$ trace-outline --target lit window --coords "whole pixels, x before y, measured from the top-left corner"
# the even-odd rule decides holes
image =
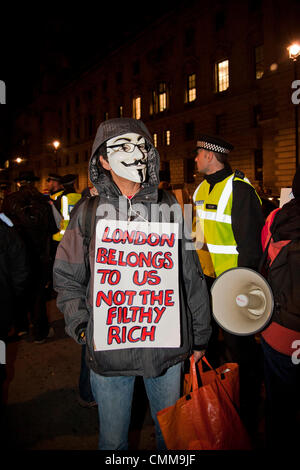
[[[158,136],[156,132],[155,134],[154,132],[153,137],[154,146],[157,147],[158,140]]]
[[[196,74],[189,74],[187,78],[187,82],[186,97],[185,102],[189,102],[188,103],[192,102],[196,100]]]
[[[122,105],[118,107],[118,117],[123,117],[123,106]]]
[[[216,92],[222,92],[228,89],[229,87],[229,63],[228,59],[223,61],[219,62],[216,63],[215,68],[215,88]]]
[[[166,84],[165,82],[161,82],[159,85],[159,110],[160,112],[164,111],[167,107],[167,99]]]
[[[171,134],[170,130],[166,130],[165,133],[165,143],[168,147],[170,145],[171,141]]]
[[[263,46],[261,45],[262,46],[255,47],[255,75],[256,79],[261,79],[264,73],[264,57]]]
[[[165,111],[168,107],[168,93],[167,84],[164,82],[160,82],[157,88],[155,88],[152,92],[150,106],[150,115],[152,115]]]
[[[133,101],[133,117],[136,119],[140,119],[141,117],[141,97],[135,97]]]

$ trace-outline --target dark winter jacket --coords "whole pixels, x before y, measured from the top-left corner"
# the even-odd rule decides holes
[[[262,333],[262,335],[269,345],[281,353],[288,355],[292,355],[294,351],[293,347],[293,343],[300,342],[300,296],[299,292],[300,270],[300,196],[283,205],[281,209],[274,210],[268,217],[262,232],[262,245],[264,249],[268,248],[269,267],[267,269],[267,278],[273,291],[275,305],[271,321],[267,328]],[[267,244],[271,236],[270,245]]]
[[[51,262],[50,257],[50,247],[52,235],[57,232],[57,228],[50,204],[45,196],[41,193],[32,185],[24,185],[17,191],[10,194],[4,199],[2,207],[3,212],[11,219],[15,227],[25,244],[29,256],[29,260],[31,267],[31,271],[34,278],[47,277],[50,275],[49,268]]]
[[[72,218],[58,249],[54,269],[54,287],[58,293],[57,302],[58,308],[64,313],[67,333],[80,343],[80,333],[86,331],[87,351],[87,360],[90,367],[97,373],[108,376],[123,375],[141,375],[147,377],[154,377],[160,375],[169,367],[185,359],[191,354],[193,349],[201,349],[207,346],[211,331],[208,293],[196,252],[187,248],[185,239],[180,240],[179,246],[180,274],[179,284],[181,335],[181,345],[177,348],[134,348],[110,351],[95,351],[93,345],[93,314],[92,310],[93,288],[93,276],[95,253],[95,237],[92,238],[89,249],[89,258],[91,273],[91,279],[85,264],[83,241],[83,216],[87,200],[80,206]],[[151,206],[159,201],[158,185],[159,155],[152,143],[151,137],[141,121],[126,118],[107,121],[106,125],[99,127],[94,144],[89,168],[91,181],[98,191],[100,198],[99,209],[105,219],[104,204],[112,204],[117,211],[117,219],[130,221],[140,220],[136,204],[143,208],[143,217],[150,221]],[[149,145],[148,158],[148,177],[138,193],[129,201],[124,197],[107,172],[97,164],[96,151],[105,140],[129,131],[144,136]],[[168,210],[163,210],[163,205],[170,206],[170,197],[164,193],[159,205],[162,209],[163,221],[170,222]],[[126,202],[126,211],[119,210],[119,198]],[[181,211],[179,204],[174,200],[177,208]]]
[[[5,338],[12,324],[14,308],[17,300],[23,294],[27,284],[29,273],[29,269],[25,250],[25,246],[22,240],[14,228],[8,225],[0,217],[0,302],[1,306],[0,329],[0,339]]]

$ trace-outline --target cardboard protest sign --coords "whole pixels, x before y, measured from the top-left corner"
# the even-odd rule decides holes
[[[178,275],[178,223],[134,222],[107,220],[98,220],[96,228],[96,237],[93,310],[94,320],[94,344],[95,350],[112,350],[130,348],[145,348],[180,347],[180,321]]]

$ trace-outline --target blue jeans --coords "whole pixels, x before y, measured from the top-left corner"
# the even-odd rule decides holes
[[[81,399],[89,403],[95,401],[91,390],[90,377],[90,370],[86,364],[86,345],[84,344],[80,347],[82,348],[81,353],[81,364],[80,368],[79,385],[79,394]]]
[[[91,370],[90,376],[92,391],[98,406],[100,430],[99,437],[99,450],[128,450],[128,432],[130,423],[133,393],[135,380],[135,376],[125,376],[107,377],[97,374]],[[174,404],[180,397],[181,378],[182,362],[169,368],[166,373],[158,377],[152,378],[143,378],[148,399],[150,404],[151,414],[155,424],[156,437],[158,450],[166,450],[165,444],[156,416],[158,411]]]

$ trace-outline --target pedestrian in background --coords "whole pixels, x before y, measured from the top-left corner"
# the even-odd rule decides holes
[[[48,176],[47,180],[48,186],[48,190],[51,198],[54,200],[62,193],[64,189],[61,183],[61,176],[55,173],[49,173]]]
[[[267,254],[267,262],[264,266],[266,277],[272,289],[274,297],[274,311],[270,323],[262,333],[261,343],[264,355],[265,388],[266,392],[266,442],[267,448],[277,449],[297,449],[299,438],[300,414],[300,294],[299,288],[300,284],[300,167],[298,167],[293,179],[292,187],[293,199],[282,207],[271,212],[267,219],[262,232],[262,245]]]
[[[20,334],[29,332],[28,312],[33,326],[33,338],[35,343],[41,343],[45,341],[49,334],[53,336],[53,330],[50,330],[47,314],[46,303],[46,287],[52,275],[50,249],[52,235],[57,229],[51,208],[46,197],[38,191],[34,184],[40,179],[31,171],[26,172],[21,172],[19,176],[16,180],[19,186],[19,191],[10,194],[4,199],[2,207],[3,211],[12,221],[16,229],[24,242],[28,256],[30,273],[29,286],[25,293],[24,300],[20,305],[22,316],[18,318],[18,323],[17,328]]]
[[[15,229],[12,222],[4,213],[0,213],[0,298],[1,308],[0,331],[0,417],[3,416],[2,410],[3,400],[3,386],[5,379],[5,350],[9,331],[15,324],[15,316],[19,314],[18,309],[21,299],[25,291],[28,286],[29,272],[28,260],[25,245],[18,233]]]
[[[260,200],[254,188],[242,172],[237,170],[233,172],[228,161],[228,156],[233,149],[232,145],[219,137],[204,135],[200,135],[197,144],[197,154],[195,159],[199,173],[203,175],[204,180],[197,188],[194,193],[195,214],[193,230],[196,234],[197,251],[209,289],[217,277],[225,271],[235,267],[245,267],[257,270],[262,253],[260,239],[260,235],[264,222]],[[254,335],[246,336],[237,336],[222,329],[221,332],[228,360],[239,363],[240,377],[240,398],[241,416],[250,434],[255,435],[257,427],[258,409],[262,379],[262,364],[260,347],[256,342]],[[214,366],[218,366],[224,359],[224,353],[221,349],[219,339],[220,329],[213,319],[213,333],[208,347],[207,356]]]
[[[56,208],[61,214],[62,218],[59,231],[53,235],[53,240],[58,244],[62,239],[70,220],[70,216],[71,212],[75,206],[81,198],[81,194],[76,192],[75,185],[77,178],[77,174],[68,174],[63,176],[62,176],[60,181],[63,188],[63,190],[55,200],[54,204]]]

